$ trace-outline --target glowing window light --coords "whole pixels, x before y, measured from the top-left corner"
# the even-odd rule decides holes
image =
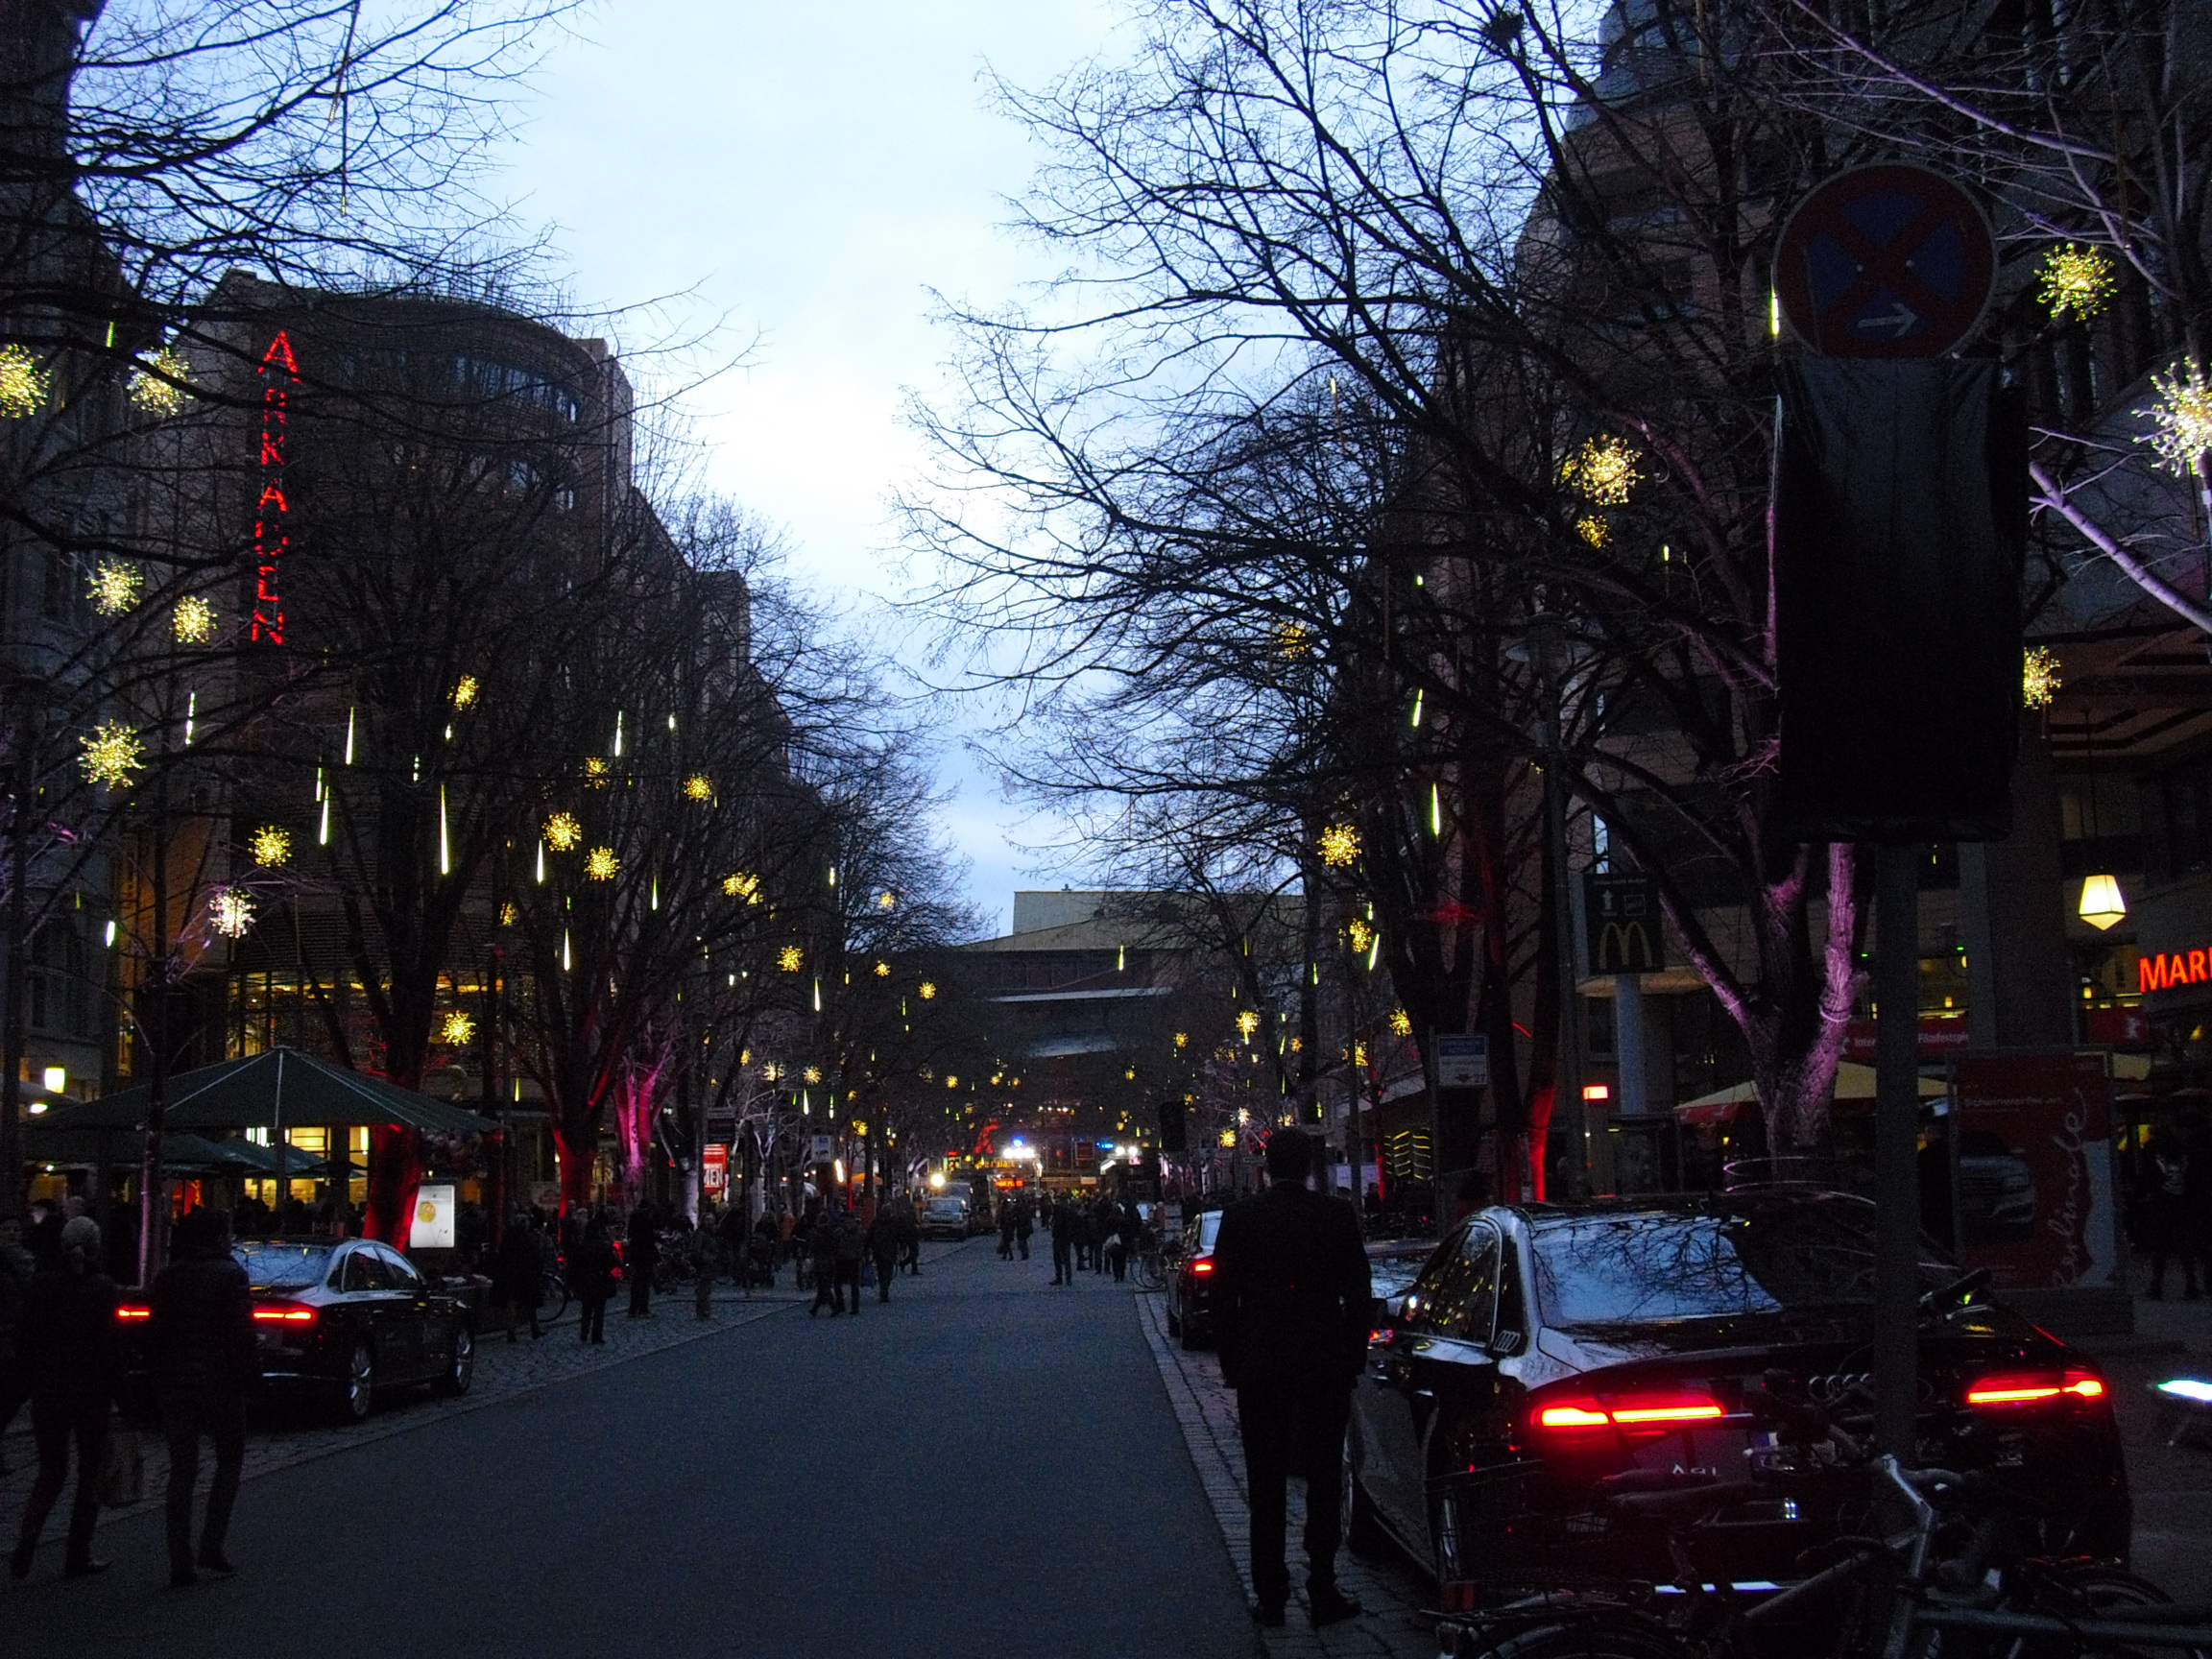
[[[116,559],[102,559],[88,582],[88,593],[94,609],[100,615],[113,617],[125,613],[136,603],[143,586],[143,575],[134,565]]]
[[[188,644],[204,644],[214,637],[219,618],[217,609],[206,599],[199,595],[187,595],[178,601],[172,615],[173,636],[179,642]]]
[[[183,407],[186,399],[185,387],[190,381],[188,367],[181,353],[170,347],[162,347],[137,360],[131,376],[130,395],[132,402],[140,409],[157,416],[175,415]]]
[[[1237,1028],[1247,1043],[1256,1035],[1261,1023],[1261,1018],[1256,1011],[1246,1010],[1238,1014],[1236,1021]]]
[[[102,724],[91,733],[80,739],[83,751],[80,763],[88,781],[111,788],[127,787],[135,772],[145,766],[143,745],[137,734],[125,725],[110,722]]]
[[[612,880],[619,873],[621,861],[613,848],[602,846],[593,848],[587,855],[584,866],[585,876],[593,880],[603,881]]]
[[[450,701],[457,709],[464,709],[473,705],[480,693],[481,688],[479,681],[473,676],[465,674],[457,680],[450,694]]]
[[[1412,1025],[1408,1012],[1401,1007],[1393,1010],[1388,1018],[1388,1027],[1392,1034],[1402,1037],[1410,1036],[1412,1032]]]
[[[45,405],[50,393],[52,379],[49,372],[22,344],[12,344],[0,347],[0,417],[22,420],[36,414]]]
[[[1277,624],[1274,633],[1274,639],[1277,650],[1287,661],[1300,661],[1309,656],[1312,649],[1312,630],[1306,625],[1294,620],[1285,620]]]
[[[1360,839],[1355,828],[1348,824],[1339,823],[1330,825],[1321,831],[1317,841],[1317,850],[1324,863],[1334,868],[1347,868],[1358,858],[1360,849]]]
[[[1560,465],[1559,477],[1561,484],[1598,506],[1623,506],[1628,502],[1632,489],[1643,480],[1639,469],[1642,454],[1618,437],[1607,435],[1589,438]]]
[[[216,932],[232,939],[242,937],[251,927],[255,914],[252,895],[242,888],[227,887],[215,891],[210,900],[210,925]]]
[[[2048,647],[2036,646],[2027,650],[2024,657],[2022,690],[2024,707],[2032,709],[2044,709],[2052,705],[2061,685],[2059,657]]]
[[[472,1038],[475,1028],[475,1022],[472,1017],[462,1011],[457,1010],[446,1013],[441,1022],[440,1033],[442,1041],[449,1046],[458,1046],[468,1044]]]
[[[2152,374],[2151,382],[2155,399],[2150,413],[2154,429],[2138,441],[2149,443],[2168,468],[2178,475],[2189,476],[2205,451],[2212,448],[2212,386],[2194,364],[2183,364],[2169,375]]]
[[[937,986],[932,982],[925,979],[918,988],[920,997],[925,1000],[933,999],[937,994]]]
[[[777,960],[779,969],[787,973],[799,973],[804,965],[804,951],[799,946],[790,945],[782,948],[779,952]]]
[[[572,852],[581,842],[581,826],[573,815],[565,811],[557,811],[546,818],[543,825],[542,837],[544,844],[557,853]]]
[[[592,787],[605,787],[610,780],[610,765],[606,757],[590,756],[585,758],[583,764],[583,775],[588,784]]]
[[[2038,296],[2057,320],[2070,314],[2084,321],[2102,313],[2117,287],[2117,272],[2113,261],[2102,251],[2067,243],[2049,250],[2040,264]]]
[[[733,873],[723,878],[722,889],[725,896],[741,899],[749,904],[760,903],[761,890],[760,878],[757,876],[745,873]]]
[[[249,841],[249,849],[255,864],[265,868],[278,868],[288,861],[292,849],[292,838],[289,831],[277,826],[264,826],[253,832]]]
[[[696,773],[686,778],[683,785],[683,792],[686,799],[699,803],[710,802],[713,797],[713,785],[709,777],[703,773]]]

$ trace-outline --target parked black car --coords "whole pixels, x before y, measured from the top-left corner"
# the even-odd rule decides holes
[[[1741,1481],[1762,1457],[1772,1495],[1734,1507],[1720,1558],[1700,1565],[1749,1590],[1800,1576],[1803,1552],[1853,1527],[1857,1487],[1845,1496],[1830,1470],[1796,1475],[1758,1408],[1764,1393],[1839,1405],[1861,1398],[1871,1373],[1872,1204],[1851,1196],[1798,1193],[1735,1194],[1682,1207],[1496,1208],[1468,1218],[1438,1247],[1388,1326],[1376,1332],[1356,1395],[1347,1450],[1347,1526],[1356,1549],[1392,1540],[1434,1575],[1456,1605],[1471,1605],[1486,1589],[1570,1588],[1581,1580],[1669,1582],[1676,1573],[1651,1530],[1615,1523],[1597,1503],[1599,1481],[1631,1471],[1707,1471]],[[2057,1552],[2124,1556],[2131,1531],[2128,1490],[2107,1386],[2089,1358],[1971,1291],[1933,1307],[1921,1332],[1922,1463],[1993,1470],[2041,1503],[2042,1547]],[[1957,1285],[1957,1267],[1928,1263],[1929,1286]]]
[[[1211,1291],[1211,1277],[1214,1271],[1214,1251],[1223,1212],[1216,1209],[1196,1213],[1185,1221],[1177,1259],[1168,1276],[1166,1294],[1166,1321],[1169,1334],[1180,1337],[1185,1350],[1195,1350],[1213,1343],[1215,1334]]]
[[[272,1385],[318,1390],[328,1396],[342,1421],[356,1422],[369,1416],[377,1391],[425,1382],[444,1394],[464,1394],[471,1383],[474,1360],[473,1321],[465,1298],[435,1286],[404,1256],[383,1243],[363,1239],[281,1238],[237,1242],[232,1254],[249,1275],[263,1378]],[[126,1297],[117,1313],[128,1329],[142,1332],[150,1310],[143,1299]],[[142,1354],[133,1352],[132,1369],[143,1394],[146,1369]]]

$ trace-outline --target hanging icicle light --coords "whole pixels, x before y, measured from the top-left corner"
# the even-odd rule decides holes
[[[2127,904],[2116,877],[2109,874],[2094,874],[2084,878],[2078,912],[2083,921],[2102,931],[2108,929],[2127,917]]]
[[[349,708],[348,717],[347,732],[344,751],[343,765],[349,766],[353,765],[355,749],[355,726],[356,709]]]
[[[446,784],[442,783],[439,791],[440,810],[439,834],[439,868],[441,876],[451,874],[447,798]]]

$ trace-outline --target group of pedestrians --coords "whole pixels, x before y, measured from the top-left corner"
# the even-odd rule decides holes
[[[1045,1220],[1051,1242],[1055,1286],[1073,1286],[1076,1272],[1111,1273],[1116,1282],[1125,1282],[1129,1261],[1142,1249],[1146,1222],[1134,1204],[1109,1193],[1083,1195],[1061,1193],[1048,1200]]]
[[[17,1222],[0,1223],[0,1430],[27,1399],[37,1463],[8,1564],[14,1579],[29,1577],[45,1526],[75,1468],[75,1489],[65,1532],[64,1575],[76,1578],[104,1572],[111,1564],[90,1553],[127,1368],[117,1310],[122,1294],[103,1263],[101,1228],[89,1215],[73,1214],[52,1231],[51,1248],[34,1253]],[[175,1224],[171,1262],[154,1278],[145,1328],[149,1380],[170,1456],[165,1510],[171,1584],[194,1585],[202,1573],[229,1574],[226,1536],[243,1468],[245,1402],[259,1378],[249,1282],[230,1255],[229,1217],[222,1211],[195,1210]],[[192,1503],[203,1437],[215,1446],[213,1479],[196,1549],[192,1531]]]
[[[815,1298],[809,1309],[810,1318],[828,1307],[831,1314],[858,1312],[865,1281],[872,1281],[879,1303],[889,1303],[891,1286],[902,1265],[911,1273],[919,1275],[919,1216],[909,1197],[896,1193],[878,1203],[865,1224],[845,1200],[835,1199],[812,1214],[805,1231],[812,1264]]]

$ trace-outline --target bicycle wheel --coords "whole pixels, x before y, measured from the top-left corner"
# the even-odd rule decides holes
[[[1649,1621],[1627,1614],[1608,1614],[1534,1625],[1517,1623],[1487,1630],[1479,1623],[1463,1627],[1454,1635],[1450,1659],[1698,1659],[1700,1650]]]
[[[1148,1254],[1138,1257],[1133,1271],[1133,1276],[1138,1288],[1144,1291],[1157,1291],[1165,1288],[1166,1281],[1160,1259]]]
[[[547,1271],[541,1277],[541,1308],[546,1310],[541,1312],[541,1318],[548,1323],[559,1318],[566,1310],[571,1299],[571,1294],[564,1276],[557,1271]]]
[[[2156,1584],[2104,1561],[2034,1563],[2021,1573],[2018,1588],[2007,1598],[2002,1610],[2035,1613],[2067,1620],[2085,1620],[2113,1609],[2168,1606],[2174,1599]],[[2139,1648],[2124,1643],[2087,1643],[2054,1639],[2023,1641],[2007,1649],[2007,1659],[2073,1659],[2079,1654],[2152,1652],[2186,1659],[2206,1659],[2202,1649]]]

